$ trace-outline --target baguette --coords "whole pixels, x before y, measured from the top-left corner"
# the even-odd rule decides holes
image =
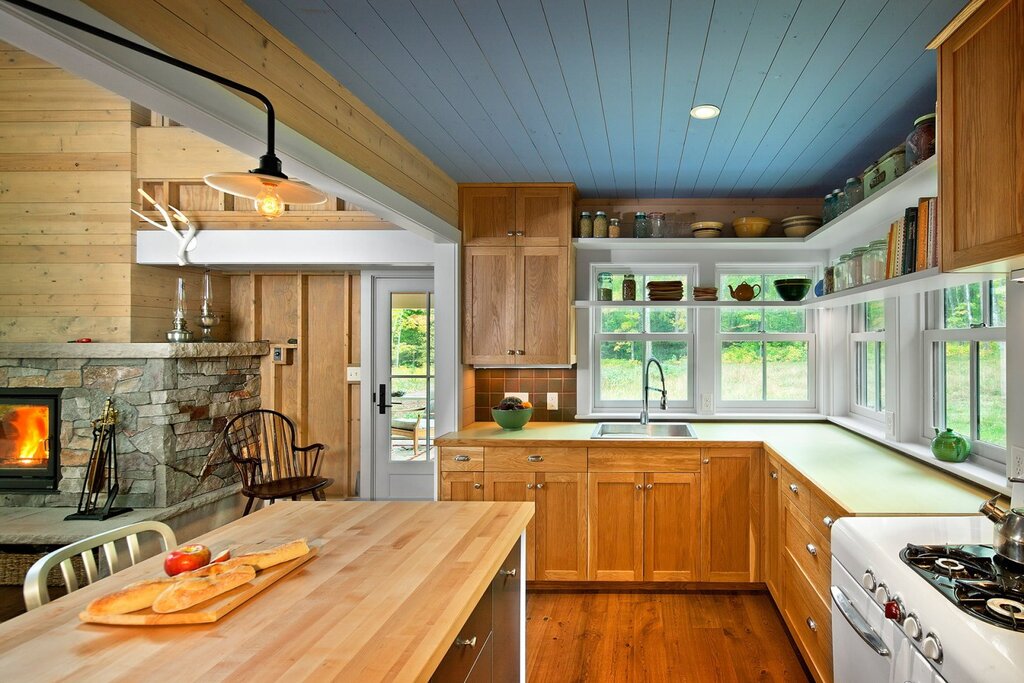
[[[107,595],[95,599],[86,607],[89,613],[97,615],[112,615],[125,614],[150,607],[156,599],[160,595],[172,584],[177,580],[173,578],[162,578],[160,579],[139,581]]]
[[[165,614],[183,610],[216,597],[248,582],[255,578],[255,569],[248,565],[241,565],[226,572],[204,577],[188,578],[175,582],[158,595],[151,605],[154,613]]]
[[[241,555],[225,562],[242,564],[251,566],[258,570],[262,570],[284,562],[304,556],[309,552],[309,547],[304,538],[275,547],[269,550]]]

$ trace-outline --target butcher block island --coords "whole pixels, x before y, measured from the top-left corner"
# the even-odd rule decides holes
[[[119,626],[82,623],[78,616],[92,600],[139,580],[162,576],[162,554],[0,625],[0,672],[5,680],[77,680],[130,681],[170,678],[181,681],[255,680],[424,681],[520,680],[523,661],[522,641],[525,625],[521,537],[534,512],[531,503],[451,502],[281,502],[194,539],[214,549],[278,545],[302,536],[318,548],[318,554],[213,625]]]

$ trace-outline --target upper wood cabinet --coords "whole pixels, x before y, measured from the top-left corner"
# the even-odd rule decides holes
[[[472,247],[464,249],[463,334],[463,348],[464,362],[468,364],[515,364],[517,317],[522,315],[524,303],[518,287],[519,266],[517,262],[517,250],[500,247]]]
[[[1005,270],[1024,266],[1024,135],[1024,25],[1024,0],[991,0],[971,3],[928,47],[938,49],[938,141],[942,269]]]
[[[757,469],[759,462],[757,449],[731,448],[717,448],[702,450],[701,489],[701,527],[706,540],[704,546],[702,579],[710,581],[727,581],[746,582],[756,580],[758,543],[755,525],[755,513],[761,506],[760,493],[761,489]]]
[[[569,279],[574,275],[570,248],[560,247],[524,247],[517,250],[518,290],[516,321],[516,349],[522,351],[515,357],[518,364],[563,364],[572,362],[574,345],[570,345],[570,336],[572,308]]]
[[[461,185],[459,189],[460,225],[463,235],[463,243],[468,246],[569,246],[571,237],[575,188],[573,184],[533,184],[489,185]]]

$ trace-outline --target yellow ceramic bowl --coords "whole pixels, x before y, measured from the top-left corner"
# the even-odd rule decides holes
[[[690,228],[694,231],[709,229],[721,230],[724,225],[722,222],[712,221],[701,221],[690,224]]]
[[[734,223],[734,230],[737,237],[742,238],[753,238],[762,237],[767,231],[770,223],[760,224],[738,223]]]

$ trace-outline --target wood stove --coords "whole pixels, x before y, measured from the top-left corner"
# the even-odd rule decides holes
[[[60,442],[60,389],[20,389],[0,389],[0,490],[56,490],[60,474],[59,460]]]

